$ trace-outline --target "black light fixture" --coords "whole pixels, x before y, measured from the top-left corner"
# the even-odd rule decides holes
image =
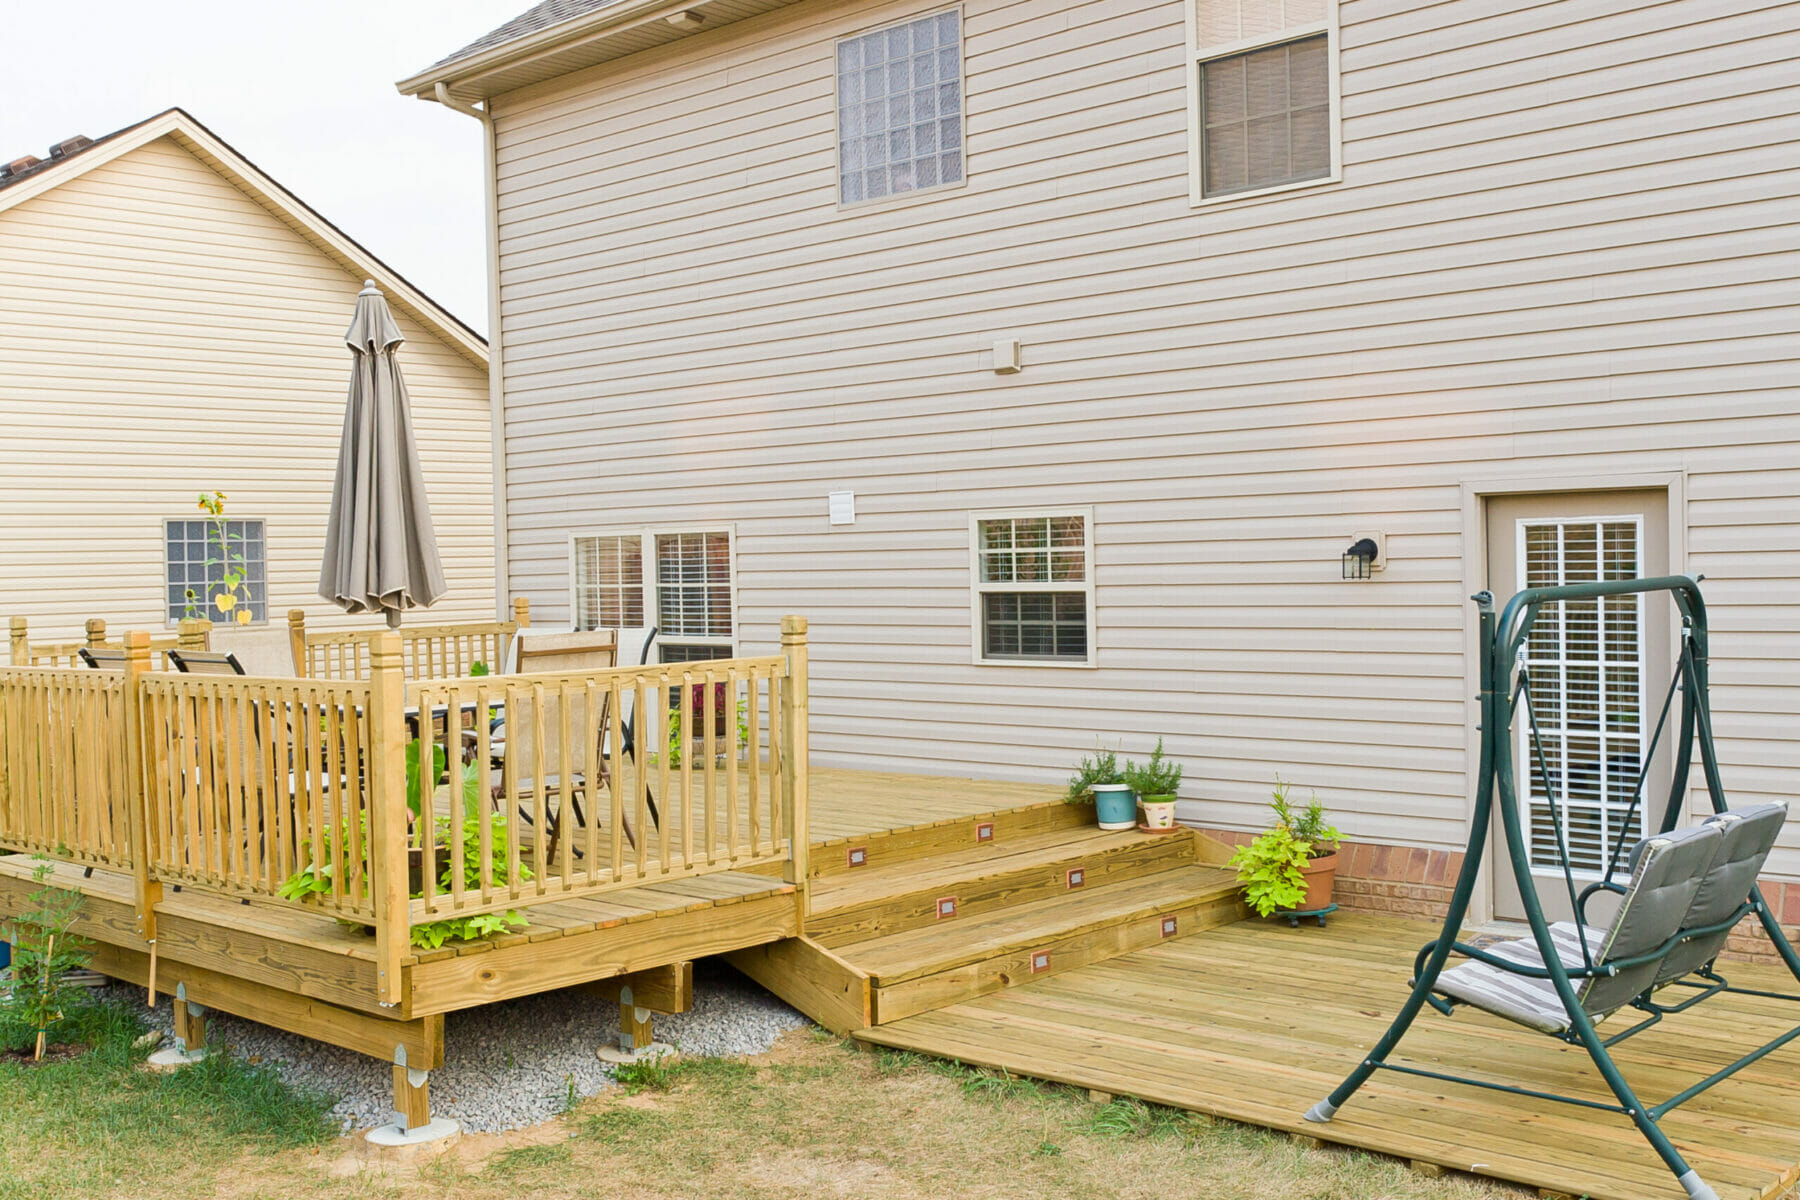
[[[1369,537],[1362,537],[1353,543],[1342,555],[1342,577],[1347,580],[1365,580],[1372,578],[1373,564],[1379,553],[1379,548],[1375,540]]]

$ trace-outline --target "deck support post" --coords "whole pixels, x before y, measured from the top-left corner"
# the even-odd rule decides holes
[[[788,666],[786,704],[782,715],[783,809],[790,852],[783,879],[794,886],[802,929],[809,910],[808,853],[810,840],[808,807],[809,727],[807,618],[790,614],[781,617],[781,647]]]
[[[29,666],[29,638],[27,617],[19,616],[10,617],[9,629],[10,665],[17,667]]]
[[[458,1122],[445,1118],[432,1118],[430,1110],[428,1070],[410,1067],[404,1046],[396,1046],[393,1059],[394,1122],[371,1130],[367,1136],[368,1143],[375,1148],[394,1150],[427,1146],[444,1147],[453,1143],[461,1132]]]
[[[632,986],[626,985],[618,989],[620,1028],[617,1046],[601,1046],[596,1054],[602,1061],[614,1064],[631,1063],[675,1055],[674,1046],[654,1040],[653,1027],[654,1010],[638,1004]]]
[[[409,948],[411,915],[408,882],[408,840],[404,758],[407,733],[404,716],[405,693],[401,638],[389,629],[373,636],[370,646],[370,749],[369,753],[372,898],[376,923],[377,1000],[384,1006],[397,1006],[403,1001],[401,960]]]
[[[148,1057],[146,1065],[151,1071],[164,1072],[174,1071],[201,1061],[207,1056],[206,1039],[206,1009],[188,999],[185,985],[178,984],[172,1006],[174,1046],[157,1050]]]
[[[143,631],[129,631],[124,636],[125,666],[122,706],[124,731],[127,826],[133,883],[136,932],[153,950],[157,936],[156,907],[162,898],[162,884],[150,875],[151,848],[149,842],[148,790],[144,778],[141,711],[142,693],[140,677],[151,668],[150,634]]]
[[[106,621],[101,618],[88,618],[84,625],[86,644],[90,649],[97,649],[104,645],[106,633]]]

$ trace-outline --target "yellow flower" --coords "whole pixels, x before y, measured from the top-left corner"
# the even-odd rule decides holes
[[[229,591],[218,594],[214,601],[216,607],[222,613],[230,613],[237,604],[237,598],[234,593]]]
[[[241,625],[246,625],[251,623],[252,617],[249,609],[238,609],[236,616],[236,621]]]

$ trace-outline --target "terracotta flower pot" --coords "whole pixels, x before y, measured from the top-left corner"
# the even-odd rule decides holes
[[[1324,909],[1331,903],[1338,857],[1337,853],[1313,858],[1303,870],[1307,888],[1306,895],[1297,911],[1312,911]]]

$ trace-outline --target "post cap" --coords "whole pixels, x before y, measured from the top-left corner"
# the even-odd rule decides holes
[[[85,621],[84,627],[87,632],[91,634],[103,634],[107,624],[103,618],[90,618]]]
[[[293,608],[288,611],[287,619],[290,625],[296,625],[303,624],[305,619],[305,610],[300,608]]]
[[[22,632],[27,628],[28,620],[25,616],[11,616],[9,622],[9,626],[12,631],[17,632]]]
[[[807,618],[803,615],[789,614],[781,617],[780,628],[783,635],[803,635],[807,632],[808,624]]]

